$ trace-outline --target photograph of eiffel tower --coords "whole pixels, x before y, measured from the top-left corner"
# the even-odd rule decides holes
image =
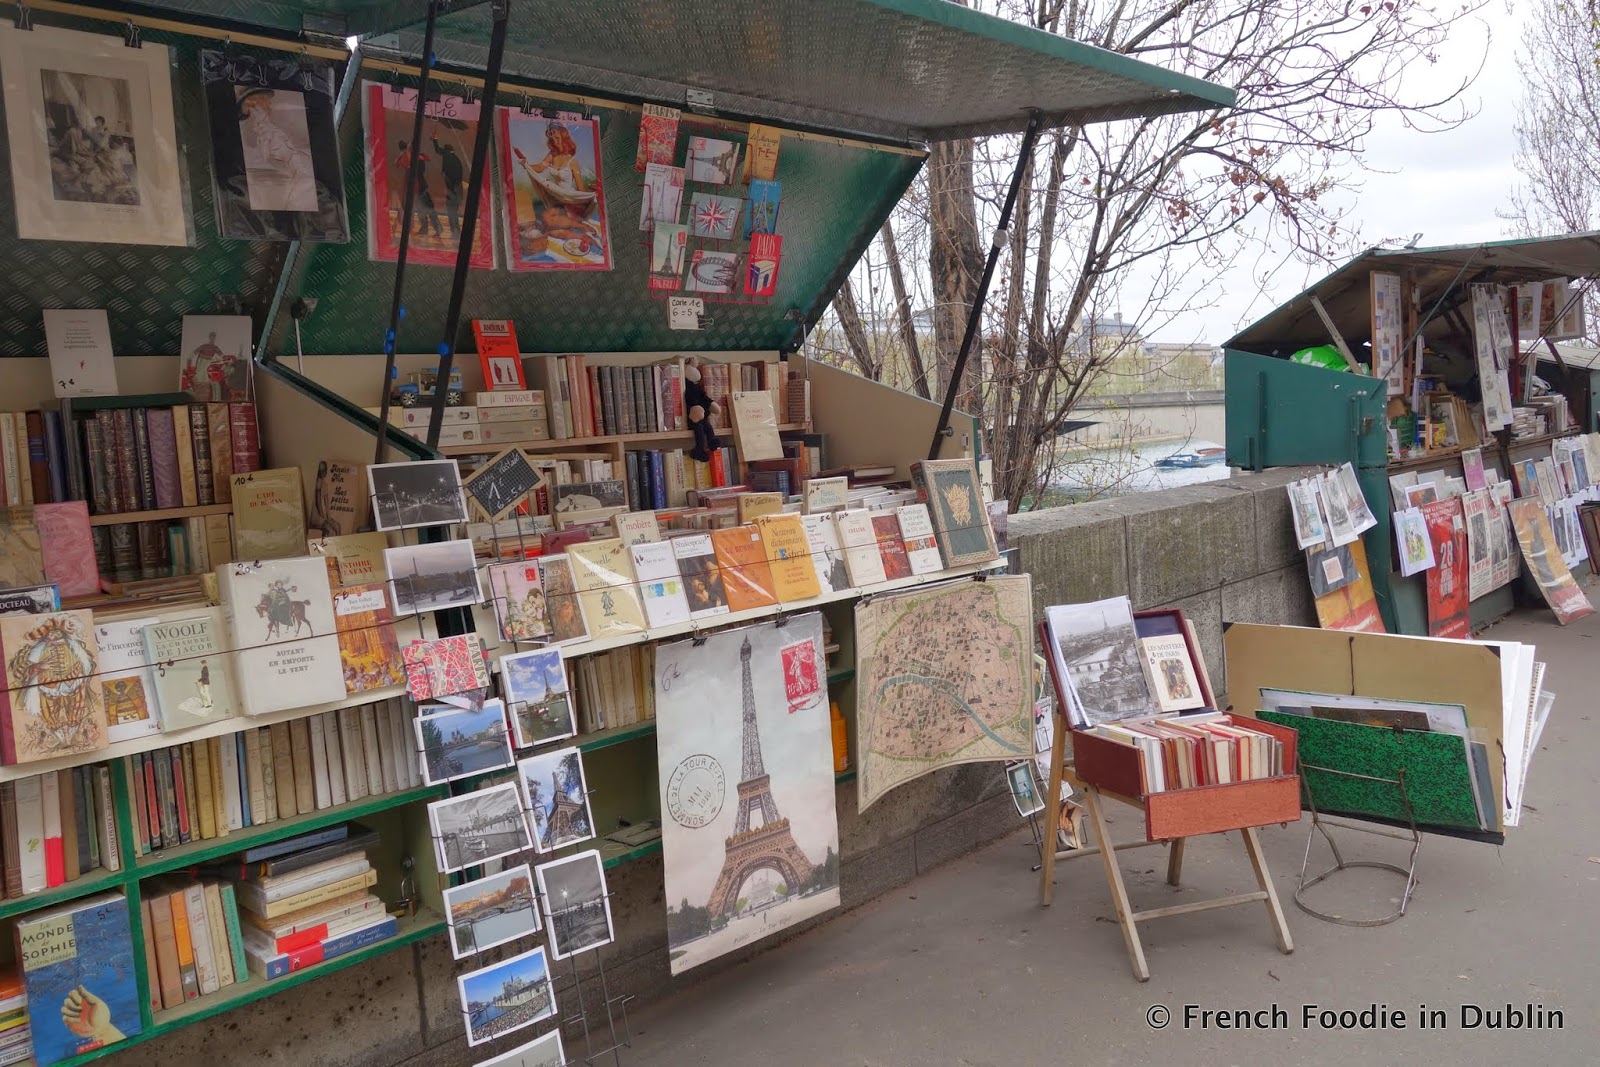
[[[660,647],[657,656],[658,745],[671,965],[674,975],[838,906],[838,838],[827,706],[790,710],[780,649],[811,640],[821,661],[821,615],[812,613],[791,619],[784,627],[769,623],[712,635],[698,646],[691,640]],[[671,684],[676,679],[694,679],[694,685]]]

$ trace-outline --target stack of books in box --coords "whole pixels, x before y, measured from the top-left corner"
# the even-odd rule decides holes
[[[1235,725],[1219,712],[1173,718],[1130,720],[1093,726],[1090,731],[1113,741],[1135,747],[1140,753],[1147,793],[1276,777],[1283,774],[1283,744],[1274,737]]]
[[[0,1067],[28,1059],[32,1055],[31,1032],[28,1020],[27,997],[23,983],[14,968],[0,974]]]
[[[238,877],[236,887],[243,924],[244,951],[249,972],[265,979],[274,979],[390,938],[397,933],[397,921],[370,890],[378,878],[364,851],[378,842],[377,834],[354,824],[345,824],[244,853],[239,866],[227,874]]]

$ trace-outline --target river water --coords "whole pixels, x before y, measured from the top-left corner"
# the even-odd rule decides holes
[[[1050,479],[1051,488],[1078,498],[1117,496],[1227,479],[1232,471],[1224,464],[1193,468],[1161,468],[1154,465],[1156,461],[1178,452],[1191,452],[1203,448],[1221,446],[1214,442],[1196,439],[1145,444],[1127,448],[1095,450],[1077,453],[1065,458]]]

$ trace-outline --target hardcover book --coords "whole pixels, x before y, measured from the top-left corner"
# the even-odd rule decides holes
[[[619,537],[568,545],[566,554],[571,564],[582,611],[591,637],[598,638],[634,633],[647,628],[627,549]]]
[[[156,705],[154,674],[147,661],[142,633],[146,625],[160,623],[157,616],[97,621],[95,631],[109,742],[113,743],[160,732],[161,727]]]
[[[58,503],[39,503],[34,506],[34,520],[38,531],[46,579],[57,585],[61,597],[77,597],[100,593],[100,577],[90,530],[87,504],[83,500]]]
[[[835,516],[837,531],[842,545],[851,586],[862,587],[881,583],[886,580],[886,572],[876,542],[871,513],[864,509],[840,511]]]
[[[147,661],[155,675],[155,689],[163,730],[175,731],[231,717],[235,712],[235,701],[219,610],[209,609],[204,612],[161,621],[144,627],[142,633]]]
[[[333,594],[334,612],[345,691],[347,695],[404,684],[405,678],[394,620],[385,588],[382,584],[343,587]]]
[[[936,572],[943,568],[927,506],[921,503],[899,507],[897,511],[901,534],[912,574],[917,575]]]
[[[121,893],[108,893],[40,914],[27,915],[17,921],[15,938],[29,1005],[29,1024],[35,1060],[41,1067],[116,1044],[143,1031],[127,900]]]
[[[0,651],[6,664],[6,714],[0,721],[0,753],[7,765],[92,752],[107,746],[102,692],[97,680],[98,652],[90,611],[69,611],[39,615],[0,617]]]
[[[492,565],[487,568],[489,591],[497,622],[500,640],[513,642],[542,640],[550,633],[539,560],[519,560],[514,562]]]
[[[766,515],[756,520],[765,555],[772,572],[775,593],[782,604],[817,597],[821,592],[818,571],[812,559],[810,545],[801,516],[797,514]]]
[[[629,549],[641,592],[645,614],[652,628],[687,621],[690,617],[690,610],[678,564],[671,542],[653,541],[635,544]]]
[[[925,491],[938,546],[947,568],[986,562],[995,559],[997,551],[976,471],[970,459],[925,460],[915,468],[918,478]]]
[[[245,713],[253,715],[341,700],[346,696],[339,641],[325,563],[312,556],[229,563],[217,571],[221,601],[236,652],[237,677],[243,682],[240,695]]]
[[[777,600],[772,573],[758,529],[750,524],[713,531],[710,535],[730,612],[775,605]]]
[[[306,541],[306,526],[299,467],[285,467],[230,476],[235,558],[246,561],[264,561],[302,555]]]

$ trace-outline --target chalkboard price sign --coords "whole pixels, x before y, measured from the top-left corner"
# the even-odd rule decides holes
[[[490,521],[497,521],[507,515],[544,483],[544,476],[534,468],[526,454],[516,448],[509,448],[501,452],[464,479],[463,485],[474,506]]]

